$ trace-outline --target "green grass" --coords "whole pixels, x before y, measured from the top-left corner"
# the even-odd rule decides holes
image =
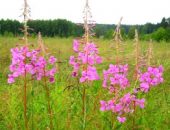
[[[157,65],[163,64],[165,70],[164,75],[164,83],[154,88],[148,93],[142,96],[146,98],[146,104],[145,109],[137,109],[136,116],[132,114],[128,116],[126,123],[121,125],[116,121],[110,112],[100,112],[99,107],[100,107],[99,102],[102,99],[108,100],[108,93],[102,87],[102,81],[95,81],[87,90],[87,119],[86,130],[111,130],[111,124],[115,123],[115,129],[128,130],[132,130],[132,121],[135,117],[135,130],[170,130],[170,60],[170,43],[153,43],[153,57],[152,64]],[[51,88],[51,102],[53,113],[53,121],[55,130],[63,130],[67,129],[72,130],[82,130],[82,85],[77,83],[77,79],[73,79],[70,75],[72,70],[71,66],[69,66],[68,61],[70,55],[74,54],[72,50],[72,38],[44,38],[44,43],[48,48],[48,52],[56,56],[58,60],[63,62],[58,64],[59,72],[56,76],[56,84],[48,86]],[[16,84],[12,85],[7,85],[7,76],[9,72],[8,68],[11,59],[10,48],[14,47],[18,44],[23,44],[18,38],[4,37],[0,37],[0,130],[24,130],[23,110],[22,99],[23,93],[22,80],[17,80]],[[43,87],[39,82],[34,81],[28,85],[28,108],[29,128],[32,130],[44,130],[49,128],[49,121],[47,113],[45,94]],[[104,62],[100,65],[97,66],[100,74],[102,77],[102,70],[108,68],[109,63],[115,63],[115,57],[114,48],[111,48],[112,41],[96,39],[93,40],[99,47],[100,54],[104,57]],[[125,41],[124,52],[121,56],[127,58],[121,62],[130,64],[130,73],[133,72],[134,61],[133,50],[134,50],[133,41]],[[142,52],[145,53],[148,45],[147,42],[141,42],[142,48]],[[30,38],[30,43],[36,46],[37,39]]]

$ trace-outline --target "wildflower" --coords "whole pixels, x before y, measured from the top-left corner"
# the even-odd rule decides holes
[[[108,70],[104,70],[103,72],[104,78],[103,83],[103,87],[106,88],[111,85],[112,91],[114,87],[118,86],[122,89],[126,89],[124,88],[129,87],[129,82],[127,78],[126,78],[128,67],[127,65],[111,65],[113,64],[110,65]]]
[[[15,82],[15,80],[13,76],[14,75],[9,74],[8,77],[8,83],[10,84]]]
[[[31,64],[32,58],[32,57],[36,55],[38,53],[32,53],[29,49],[28,47],[20,47],[22,48],[15,47],[17,48],[13,48],[11,49],[12,57],[12,62],[9,68],[12,74],[9,74],[8,77],[8,83],[13,83],[15,82],[15,78],[19,77],[20,76],[24,76],[26,72],[27,73],[34,74],[33,71],[34,73],[34,67],[32,63]]]
[[[141,91],[146,93],[147,92],[149,91],[149,87],[150,88],[148,83],[141,83],[140,86]]]
[[[82,77],[80,78],[80,82],[85,82],[87,80],[88,81],[99,80],[99,76],[98,75],[95,67],[88,66],[87,70],[82,71]]]
[[[53,56],[51,56],[48,60],[51,65],[52,65],[51,69],[47,69],[47,64],[48,66],[46,59],[43,57],[41,57],[37,58],[37,62],[35,64],[34,62],[35,70],[35,75],[37,80],[40,80],[44,77],[48,78],[50,83],[54,83],[55,79],[54,81],[54,77],[57,71],[55,66],[54,63],[56,62],[56,58]]]
[[[163,82],[163,76],[162,78],[163,72],[163,67],[161,66],[157,67],[158,68],[154,67],[148,67],[147,71],[145,73],[141,73],[140,75],[140,79],[139,77],[141,91],[146,92],[148,92],[149,88],[153,86],[157,86],[159,84]]]
[[[94,65],[96,64],[100,64],[102,62],[102,58],[99,56],[98,55],[98,51],[97,46],[93,43],[88,43],[84,45],[82,45],[82,47],[80,47],[81,44],[76,40],[74,40],[73,43],[73,50],[77,53],[77,57],[73,56],[70,56],[69,64],[73,66],[72,76],[74,77],[78,76],[79,71],[81,71],[81,75],[80,82],[91,81],[95,80],[99,80],[99,76],[96,69]],[[80,48],[82,49],[81,51]]]
[[[143,99],[137,99],[135,100],[136,102],[135,101],[136,105],[140,106],[140,108],[144,108],[145,101],[144,97]]]
[[[50,56],[49,61],[49,63],[53,65],[55,62],[56,64],[56,58],[54,56]]]
[[[73,43],[73,49],[75,52],[79,52],[79,47],[80,45],[78,41],[76,40],[74,40]]]
[[[117,118],[120,123],[124,123],[126,121],[126,117],[120,117],[118,116]]]
[[[100,108],[101,111],[105,111],[107,106],[107,103],[105,101],[101,100],[100,103],[101,107]]]
[[[16,78],[20,76],[24,76],[25,74],[29,74],[33,77],[36,77],[37,80],[41,80],[43,76],[44,77],[48,77],[50,82],[53,83],[54,81],[54,76],[56,72],[56,69],[54,65],[56,61],[56,59],[54,56],[50,56],[49,60],[48,58],[49,63],[53,66],[52,69],[48,70],[47,71],[47,66],[48,64],[45,58],[41,56],[39,56],[39,52],[41,51],[35,50],[29,50],[29,48],[27,47],[23,47],[19,48],[17,47],[11,49],[12,57],[12,62],[9,68],[11,72],[12,73],[8,75],[8,83],[14,83]]]
[[[133,94],[128,93],[124,95],[123,96],[118,98],[116,97],[115,96],[112,100],[106,101],[102,100],[101,102],[100,100],[100,106],[101,104],[100,110],[103,111],[111,111],[117,115],[117,118],[120,123],[124,123],[126,121],[126,117],[121,117],[124,116],[125,116],[126,113],[133,113],[134,111],[134,106],[139,106],[140,108],[144,108],[145,103],[145,99],[139,99]]]

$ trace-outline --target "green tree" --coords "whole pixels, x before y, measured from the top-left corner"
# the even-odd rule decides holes
[[[130,39],[134,39],[135,33],[135,26],[131,26],[128,33],[128,38]]]
[[[104,38],[108,39],[112,39],[113,37],[114,30],[113,29],[109,29],[104,35]]]
[[[166,28],[168,27],[168,23],[165,17],[164,17],[161,22],[161,24],[160,22],[161,27]]]
[[[159,42],[159,41],[166,40],[165,36],[166,38],[166,33],[167,33],[165,29],[162,27],[159,28],[159,29],[152,34],[152,38],[155,40]]]

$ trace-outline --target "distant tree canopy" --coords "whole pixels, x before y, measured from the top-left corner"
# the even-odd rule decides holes
[[[69,36],[77,37],[82,36],[84,32],[83,27],[82,25],[79,25],[67,20],[63,19],[59,19],[55,20],[34,20],[28,21],[28,25],[30,29],[29,31],[30,35],[35,35],[39,32],[41,32],[43,36],[52,37],[58,36],[59,37],[71,37]],[[163,18],[161,22],[156,24],[148,23],[147,23],[143,25],[121,25],[121,33],[123,38],[133,39],[134,37],[135,31],[133,30],[137,29],[139,33],[140,38],[144,40],[149,40],[150,38],[157,41],[162,41],[162,40],[166,41],[170,41],[170,18]],[[8,20],[10,19],[5,20],[1,19],[0,22],[0,35],[13,36],[23,35],[22,34],[22,29],[23,25],[19,21],[13,20]],[[112,39],[113,37],[114,30],[117,26],[113,24],[96,24],[95,28],[93,30],[96,35],[97,38],[101,38]]]
[[[66,20],[62,19],[59,19],[55,20],[34,20],[28,21],[29,31],[29,32],[31,35],[35,35],[39,32],[41,32],[43,36],[53,37],[56,36],[62,37],[77,36],[82,36],[83,34],[83,27],[81,26]],[[11,34],[11,33],[16,36],[22,34],[22,29],[23,25],[19,21],[13,20],[2,20],[4,19],[0,20],[0,35]]]
[[[71,22],[66,20],[59,19],[57,20],[38,20],[30,21],[28,22],[28,26],[34,30],[30,33],[36,33],[41,32],[43,36],[53,37],[55,36],[64,37],[75,36],[79,36],[83,35],[83,30],[82,26],[79,26]]]
[[[0,35],[5,35],[9,34],[16,35],[20,34],[21,32],[20,28],[22,28],[22,24],[18,21],[14,20],[2,20],[4,19],[0,20]]]

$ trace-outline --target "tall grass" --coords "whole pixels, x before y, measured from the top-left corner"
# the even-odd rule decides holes
[[[57,81],[56,81],[55,85],[50,86],[52,90],[51,93],[51,101],[52,105],[54,129],[59,130],[68,128],[73,130],[76,129],[81,129],[81,123],[80,116],[82,113],[80,102],[82,97],[81,92],[72,90],[79,88],[79,84],[76,85],[76,79],[71,79],[71,72],[72,68],[68,64],[69,55],[73,54],[72,49],[72,38],[44,38],[44,43],[55,56],[59,56],[62,62],[58,65],[60,69],[59,73],[56,77]],[[135,111],[138,116],[135,120],[136,129],[158,129],[162,129],[166,130],[170,129],[170,118],[169,114],[170,102],[170,88],[169,74],[170,68],[170,61],[169,57],[170,53],[169,48],[170,48],[170,44],[165,42],[159,43],[153,42],[153,58],[152,60],[155,65],[163,64],[165,71],[164,75],[165,81],[163,84],[156,87],[152,89],[150,93],[145,96],[147,100],[146,108],[145,110]],[[22,119],[22,113],[23,109],[22,105],[22,101],[19,97],[22,93],[20,88],[21,80],[17,80],[17,85],[8,85],[7,82],[8,67],[10,63],[10,48],[15,47],[15,43],[23,43],[17,39],[19,38],[0,37],[0,107],[0,129],[4,130],[13,129],[24,129],[24,123]],[[97,130],[101,129],[110,130],[111,126],[113,120],[110,120],[111,113],[103,113],[99,111],[99,98],[105,98],[105,96],[108,96],[102,88],[101,90],[101,81],[95,81],[87,91],[87,110],[88,114],[86,123],[88,124],[86,129],[92,129]],[[41,87],[39,83],[34,83],[34,85],[28,84],[28,110],[27,114],[29,118],[28,123],[30,129],[47,129],[49,122],[47,115],[46,98],[43,92],[43,88]],[[98,46],[100,50],[100,54],[105,58],[103,64],[97,66],[100,74],[102,74],[102,70],[108,66],[110,62],[115,64],[114,55],[112,49],[107,47],[110,45],[111,41],[98,39],[93,39]],[[130,64],[130,68],[134,68],[135,63],[134,58],[132,53],[134,49],[133,42],[131,41],[126,41],[125,52],[126,57],[128,57],[128,63]],[[131,125],[133,116],[129,116],[129,121],[122,125],[116,122],[116,129],[131,129]],[[148,42],[141,42],[141,49],[142,53],[146,53],[148,46]],[[36,43],[37,39],[30,38],[30,43]],[[130,69],[132,74],[133,74],[133,69]]]

